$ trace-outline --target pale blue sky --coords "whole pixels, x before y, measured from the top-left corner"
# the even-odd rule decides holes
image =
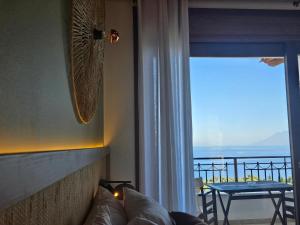
[[[206,145],[205,146],[251,145],[272,135],[275,133],[288,130],[288,124],[284,69],[284,65],[282,64],[276,67],[272,67],[260,62],[260,58],[190,58],[192,105],[194,146]]]

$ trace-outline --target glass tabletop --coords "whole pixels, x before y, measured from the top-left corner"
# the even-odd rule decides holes
[[[249,192],[270,191],[288,191],[293,190],[293,186],[289,184],[273,181],[259,181],[255,182],[236,182],[220,183],[210,184],[208,185],[210,189],[213,189],[218,191],[227,192]]]

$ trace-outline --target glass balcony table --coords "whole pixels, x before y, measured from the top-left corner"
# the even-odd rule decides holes
[[[289,184],[272,181],[259,181],[255,182],[235,182],[221,183],[207,184],[212,191],[212,193],[214,216],[216,219],[215,225],[218,225],[217,214],[217,196],[218,196],[222,210],[224,214],[224,218],[223,225],[230,225],[228,217],[231,203],[232,200],[241,200],[258,199],[267,198],[271,199],[275,209],[273,217],[271,221],[271,225],[275,224],[277,216],[278,216],[282,224],[285,225],[287,224],[287,219],[285,207],[285,191],[293,191],[293,186]],[[220,194],[221,192],[228,195],[228,200],[226,206],[225,205]],[[282,213],[280,212],[280,208],[282,208]],[[277,203],[275,199],[278,199]]]

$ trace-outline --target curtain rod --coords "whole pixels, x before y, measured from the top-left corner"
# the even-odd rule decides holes
[[[245,1],[235,0],[222,1],[214,0],[189,0],[189,7],[192,8],[215,8],[246,9],[259,9],[290,10],[300,10],[300,4],[297,8],[294,3],[294,2],[299,3],[299,0],[295,1],[296,0],[268,0],[249,0]]]

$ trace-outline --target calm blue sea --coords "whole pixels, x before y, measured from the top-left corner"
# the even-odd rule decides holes
[[[193,149],[194,157],[232,157],[265,156],[290,156],[290,150],[289,146],[242,146],[212,147],[208,147],[194,146]]]

